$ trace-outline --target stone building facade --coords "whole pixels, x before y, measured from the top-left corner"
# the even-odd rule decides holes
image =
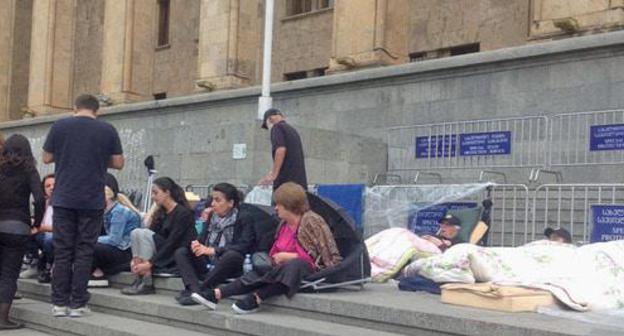
[[[106,104],[118,104],[191,95],[195,93],[259,85],[261,78],[264,0],[0,0],[0,121],[51,114],[69,110],[76,95],[86,92],[99,95]],[[286,81],[333,74],[366,68],[414,62],[620,29],[624,26],[624,0],[275,0],[275,12],[272,81]]]

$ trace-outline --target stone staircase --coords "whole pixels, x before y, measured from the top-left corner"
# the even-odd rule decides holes
[[[363,291],[340,291],[332,293],[300,293],[291,300],[282,297],[266,302],[259,313],[247,315],[235,315],[230,308],[232,301],[226,300],[220,303],[216,311],[210,311],[200,306],[183,307],[174,302],[173,296],[182,287],[180,279],[156,279],[157,294],[137,297],[130,297],[121,295],[118,288],[131,282],[129,274],[122,274],[113,278],[113,288],[90,290],[92,297],[90,303],[93,313],[86,317],[76,319],[52,317],[49,303],[50,287],[31,280],[19,280],[20,291],[27,299],[16,301],[13,312],[14,318],[25,322],[29,328],[53,335],[125,336],[224,335],[260,335],[283,336],[292,335],[315,336],[363,336],[418,335],[429,336],[448,335],[515,336],[612,335],[622,334],[611,330],[602,330],[595,325],[531,313],[503,313],[446,305],[439,302],[439,297],[424,293],[399,292],[394,285],[367,285]]]

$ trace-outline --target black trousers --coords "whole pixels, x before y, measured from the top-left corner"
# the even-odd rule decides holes
[[[52,277],[52,304],[59,306],[68,306],[72,308],[84,307],[89,300],[90,296],[87,290],[87,286],[92,270],[94,247],[103,225],[103,210],[70,209],[59,207],[54,207],[53,224],[54,267]]]
[[[102,270],[105,275],[114,275],[125,271],[129,271],[130,269],[129,265],[132,258],[132,253],[130,247],[126,250],[120,250],[119,248],[106,244],[96,243],[94,253],[94,260],[92,269],[94,270],[98,268]]]
[[[198,292],[204,288],[213,288],[219,284],[230,278],[237,277],[242,274],[242,265],[244,261],[244,256],[237,252],[232,250],[228,250],[218,257],[214,263],[213,267],[209,272],[206,267],[210,262],[209,258],[204,256],[200,257],[196,257],[189,248],[184,247],[176,250],[175,255],[176,264],[186,288],[193,292]],[[204,281],[200,284],[200,278]]]
[[[29,238],[27,235],[20,235],[0,233],[0,303],[12,303],[17,287],[17,280],[20,272],[22,261]]]

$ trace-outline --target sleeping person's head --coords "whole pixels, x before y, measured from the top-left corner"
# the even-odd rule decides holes
[[[555,228],[557,229],[550,228],[546,228],[544,232],[544,235],[549,239],[547,240],[570,244],[572,243],[572,238],[570,233],[566,230],[562,228]]]
[[[459,219],[451,214],[446,214],[439,222],[439,231],[438,235],[444,238],[451,240],[455,238],[461,229],[461,225]]]

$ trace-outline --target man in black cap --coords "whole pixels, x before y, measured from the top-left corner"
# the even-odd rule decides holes
[[[566,230],[562,228],[552,229],[554,228],[546,228],[544,232],[544,234],[550,241],[554,241],[564,243],[571,244],[572,242],[572,238],[570,233]]]
[[[434,236],[427,235],[422,237],[422,238],[431,242],[434,244],[443,252],[450,247],[458,243],[457,236],[461,228],[461,224],[458,218],[450,214],[446,214],[439,222],[439,229],[436,235]]]
[[[266,185],[273,184],[273,190],[275,190],[281,185],[286,182],[293,182],[300,185],[307,191],[307,181],[302,143],[298,132],[290,125],[286,121],[281,111],[275,108],[270,108],[264,114],[262,128],[270,130],[272,148],[273,166],[270,172],[263,178],[259,181],[259,185]]]

